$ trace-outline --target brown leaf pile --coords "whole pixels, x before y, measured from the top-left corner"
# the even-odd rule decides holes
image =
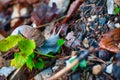
[[[112,52],[117,53],[118,53],[120,48],[119,49],[120,37],[120,28],[118,28],[113,30],[112,30],[109,32],[105,34],[104,35],[99,44],[100,48],[105,49]]]

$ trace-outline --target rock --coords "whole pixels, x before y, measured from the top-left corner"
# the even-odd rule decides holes
[[[113,74],[116,79],[116,80],[120,80],[120,62],[118,61],[117,63],[113,64],[112,71]]]
[[[4,39],[4,35],[3,37],[0,33],[0,40]]]
[[[97,15],[92,15],[94,16],[91,16],[92,21],[94,21],[97,17]]]
[[[107,21],[105,17],[101,18],[100,17],[99,24],[102,26],[104,26],[106,22]]]
[[[75,73],[70,76],[70,80],[81,80],[80,75],[80,73],[78,72],[76,73]]]
[[[120,24],[118,23],[116,23],[115,26],[116,28],[120,28]]]
[[[105,71],[107,72],[105,73],[111,74],[112,73],[113,65],[114,64],[111,64],[107,66]]]
[[[52,73],[52,69],[50,68],[48,68],[44,70],[34,77],[35,80],[46,80],[51,77]]]
[[[7,77],[17,68],[13,67],[2,67],[0,70],[0,75],[5,75],[5,77]]]
[[[98,57],[103,60],[105,61],[110,60],[111,57],[109,52],[105,50],[99,50]]]
[[[115,26],[113,22],[109,21],[108,20],[107,25],[110,29],[113,29]]]
[[[99,75],[102,71],[102,66],[100,65],[95,65],[94,67],[93,65],[92,72],[94,75]]]
[[[89,47],[89,42],[87,38],[85,38],[82,43],[83,43],[84,47],[87,48]]]

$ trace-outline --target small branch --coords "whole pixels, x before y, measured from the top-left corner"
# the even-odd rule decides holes
[[[79,61],[79,59],[77,59],[72,63],[70,63],[72,64],[64,68],[54,75],[50,78],[47,80],[56,80],[57,79],[70,70],[71,70],[71,68],[75,66]]]
[[[88,53],[90,53],[94,51],[94,48],[90,48],[89,50],[85,50],[84,53],[84,54],[78,56],[76,60],[75,61],[71,63],[72,64],[64,68],[54,75],[47,80],[56,80],[57,79],[63,75],[67,72],[69,71],[77,64],[82,60],[90,54]]]

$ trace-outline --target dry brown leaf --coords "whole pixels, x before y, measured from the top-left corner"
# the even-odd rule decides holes
[[[99,44],[100,48],[105,49],[112,52],[117,53],[118,53],[120,49],[119,49],[118,45],[120,42],[120,28],[119,28],[112,30],[109,32],[105,34],[104,35]]]

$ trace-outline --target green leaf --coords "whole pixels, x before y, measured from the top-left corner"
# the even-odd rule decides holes
[[[33,50],[34,50],[36,46],[34,41],[32,40],[24,39],[20,41],[18,45],[19,50],[20,48],[21,54],[22,55],[25,57],[26,57],[30,56],[33,52]]]
[[[115,6],[114,8],[114,12],[115,14],[119,14],[120,12],[120,8]]]
[[[30,57],[29,56],[26,62],[27,67],[28,67],[31,71],[34,66],[35,68],[35,65],[32,58]]]
[[[38,60],[35,64],[35,68],[42,69],[44,68],[44,63],[42,59],[40,58],[38,58]]]
[[[34,41],[33,40],[29,40],[24,38],[22,38],[20,42],[19,40],[18,47],[20,50],[20,52],[16,52],[14,56],[14,58],[11,62],[11,66],[16,66],[18,68],[22,67],[26,62],[27,67],[32,70],[33,67],[35,66],[33,60],[34,56],[35,56],[33,52],[36,46]]]
[[[87,65],[87,61],[85,59],[81,61],[80,62],[79,66],[82,68],[86,67]]]
[[[9,50],[17,45],[19,41],[20,41],[24,38],[20,35],[12,35],[0,41],[0,51],[5,52]]]
[[[83,68],[87,66],[87,63],[85,59],[81,61],[79,62],[81,63],[76,64],[72,69],[72,71],[75,71],[79,65],[82,69]],[[68,60],[70,63],[74,62],[75,59],[76,61],[77,57],[75,56],[73,57]]]
[[[65,43],[65,40],[63,39],[59,39],[57,43],[60,47],[61,46]]]
[[[15,67],[20,68],[25,64],[26,60],[26,57],[25,59],[22,55],[21,57],[19,53],[14,53],[16,54],[15,58],[11,61],[11,66],[17,66]]]

